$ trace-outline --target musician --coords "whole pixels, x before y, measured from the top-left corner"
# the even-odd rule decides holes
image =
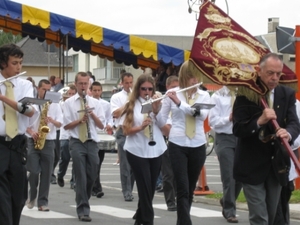
[[[176,187],[175,183],[174,174],[171,163],[169,155],[170,149],[168,148],[164,153],[162,157],[162,164],[161,169],[163,188],[164,195],[167,206],[168,211],[177,211],[176,200],[175,195],[176,197]],[[178,76],[172,75],[167,78],[166,82],[166,86],[167,90],[174,88],[179,86]],[[172,120],[170,115],[169,118],[166,124],[162,127],[162,131],[166,139],[169,135],[170,130],[172,126]]]
[[[250,224],[254,225],[263,224],[273,225],[280,194],[281,187],[272,164],[272,159],[275,153],[276,143],[272,140],[268,142],[264,142],[259,139],[259,133],[263,128],[265,132],[271,134],[276,133],[276,136],[287,140],[291,144],[299,134],[300,127],[295,108],[295,92],[286,86],[278,85],[282,73],[283,65],[282,59],[277,55],[273,53],[269,53],[262,57],[258,69],[258,77],[257,82],[263,82],[270,91],[269,105],[272,107],[263,109],[261,105],[249,100],[244,96],[237,96],[233,108],[233,134],[238,137],[234,161],[234,176],[235,180],[242,182],[243,190],[248,204]],[[271,127],[270,120],[276,120],[281,128],[276,131]],[[284,172],[282,175],[287,178]]]
[[[138,79],[129,98],[129,102],[125,105],[125,119],[123,125],[123,129],[124,133],[127,137],[124,145],[124,149],[126,152],[127,159],[131,167],[136,180],[139,198],[138,203],[138,208],[134,217],[136,225],[145,224],[153,224],[154,214],[152,203],[155,191],[156,182],[160,171],[162,159],[162,155],[167,148],[161,131],[159,127],[161,127],[165,124],[158,124],[154,116],[157,115],[158,111],[159,102],[153,103],[153,113],[150,113],[150,117],[141,113],[142,105],[146,100],[147,95],[148,96],[152,97],[155,92],[154,80],[151,75],[142,74]],[[153,139],[156,143],[153,147],[148,144],[152,138],[146,135],[145,131],[149,133],[149,125],[153,126]]]
[[[76,209],[78,217],[80,221],[89,222],[93,219],[89,216],[90,212],[89,198],[91,197],[92,188],[97,175],[97,168],[99,163],[97,143],[100,141],[97,132],[96,127],[103,129],[104,115],[103,109],[99,101],[85,94],[88,88],[89,82],[89,76],[84,72],[78,72],[75,77],[75,85],[77,89],[77,94],[67,99],[64,105],[64,129],[69,130],[71,138],[69,142],[70,152],[73,162],[73,168],[76,181]]]
[[[58,165],[59,166],[57,174],[57,182],[60,187],[64,187],[64,177],[67,171],[71,156],[70,157],[69,146],[69,137],[70,139],[69,131],[64,129],[62,126],[60,129],[60,138],[59,136],[60,142],[60,159]],[[67,91],[67,92],[62,94],[63,99],[60,101],[60,105],[63,113],[64,113],[64,104],[65,100],[72,96],[76,94],[77,92],[76,86],[73,84],[68,85],[69,89]],[[70,181],[70,186],[74,185],[74,178],[72,174],[72,177]],[[72,173],[73,175],[73,171],[72,169]]]
[[[105,117],[105,121],[104,126],[105,126],[104,130],[101,130],[101,132],[106,132],[111,135],[112,135],[113,118],[112,117],[111,113],[110,104],[108,101],[104,100],[101,98],[102,92],[102,86],[100,82],[94,81],[91,85],[90,90],[93,97],[99,101],[103,108]],[[98,153],[99,159],[99,164],[97,172],[97,177],[93,186],[92,195],[98,197],[96,198],[101,198],[104,194],[100,180],[100,174],[101,166],[105,156],[105,149],[99,149]]]
[[[25,204],[27,197],[27,181],[24,156],[26,155],[26,140],[25,133],[26,129],[29,125],[29,118],[33,116],[35,112],[34,107],[29,105],[25,106],[16,102],[25,97],[33,97],[33,88],[31,82],[20,78],[12,78],[22,71],[23,52],[19,47],[14,44],[0,46],[0,80],[3,81],[9,79],[13,86],[14,99],[6,96],[6,85],[1,83],[0,88],[0,114],[0,189],[0,218],[1,224],[10,225],[19,225],[22,210]],[[17,121],[16,127],[17,133],[8,135],[11,131],[5,129],[13,126],[10,121],[6,120],[7,117],[5,112],[8,108],[12,109],[11,115],[16,115],[15,121]]]
[[[209,110],[206,109],[196,110],[191,107],[194,103],[210,103],[210,97],[208,93],[196,87],[180,92],[176,92],[191,86],[197,84],[199,80],[188,70],[188,60],[182,64],[179,73],[179,87],[169,90],[166,95],[169,96],[163,100],[161,112],[158,114],[157,119],[165,124],[171,111],[172,125],[169,136],[169,154],[175,178],[177,189],[177,225],[191,225],[190,210],[192,203],[194,191],[200,170],[204,164],[206,157],[206,139],[204,129],[204,120],[206,119]]]
[[[210,110],[208,119],[210,127],[215,131],[215,151],[218,157],[220,168],[221,178],[223,190],[223,197],[219,200],[222,207],[222,213],[224,218],[230,223],[236,223],[239,221],[236,217],[236,199],[238,196],[242,187],[241,183],[236,181],[233,177],[233,167],[234,155],[236,143],[236,138],[232,132],[232,107],[235,99],[235,95],[234,91],[230,90],[225,86],[214,93],[211,98],[211,102],[216,105]]]
[[[29,185],[29,194],[27,203],[27,207],[31,210],[34,206],[37,197],[37,205],[39,211],[49,211],[48,202],[49,189],[50,189],[51,176],[53,169],[54,156],[54,152],[56,136],[56,128],[58,128],[62,125],[63,119],[62,112],[60,107],[58,103],[52,103],[48,106],[45,104],[38,107],[39,117],[36,121],[32,121],[32,125],[27,128],[26,133],[28,137],[28,153],[27,170],[29,173],[28,177]],[[41,79],[38,84],[38,98],[43,99],[46,91],[50,91],[51,87],[51,83],[45,79]],[[38,143],[43,134],[40,130],[41,126],[46,126],[50,128],[49,133],[45,134],[44,142],[45,142],[44,146],[38,149],[36,143]]]
[[[132,192],[134,184],[134,176],[126,157],[125,150],[124,152],[123,148],[125,141],[125,136],[123,133],[122,125],[125,117],[121,115],[124,109],[125,103],[128,101],[131,90],[130,92],[133,82],[133,75],[130,73],[123,73],[121,76],[121,80],[123,88],[120,92],[114,94],[111,98],[110,102],[111,106],[111,110],[113,117],[115,120],[115,126],[117,127],[116,136],[116,141],[118,145],[118,150],[120,165],[120,177],[123,196],[125,201],[132,201],[133,199]]]

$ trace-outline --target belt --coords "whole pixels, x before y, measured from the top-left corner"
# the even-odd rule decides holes
[[[47,139],[44,141],[55,141],[55,139],[49,139],[51,140]],[[33,138],[29,138],[29,139],[34,141]]]
[[[20,138],[24,136],[22,135],[17,135],[12,139],[11,139],[8,137],[0,136],[0,143],[4,142],[7,143],[8,143],[14,140],[18,140]]]
[[[88,142],[92,142],[94,140],[92,139],[88,139],[83,143]],[[71,137],[71,139],[79,140],[80,142],[79,138],[77,138]]]
[[[8,141],[7,138],[8,137],[0,136],[0,144],[1,144],[12,150],[19,150],[17,149],[21,146],[20,145],[24,143],[24,136],[26,135],[22,134],[24,135],[17,135],[12,139]]]

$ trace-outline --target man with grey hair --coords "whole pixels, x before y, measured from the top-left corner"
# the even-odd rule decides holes
[[[258,77],[257,82],[266,85],[269,90],[269,95],[268,99],[270,108],[263,108],[260,103],[251,101],[245,96],[237,96],[233,108],[233,134],[238,138],[235,152],[234,165],[234,178],[242,183],[249,210],[249,219],[251,225],[273,225],[282,186],[288,180],[288,170],[284,173],[278,173],[274,159],[279,153],[283,154],[285,150],[282,150],[280,141],[275,138],[262,140],[262,136],[274,134],[277,138],[284,139],[291,144],[297,137],[300,131],[300,127],[295,108],[295,91],[285,86],[279,85],[279,80],[282,74],[283,67],[283,63],[281,59],[277,54],[270,53],[262,57],[257,73]],[[280,128],[275,131],[271,124],[271,120],[276,120]]]

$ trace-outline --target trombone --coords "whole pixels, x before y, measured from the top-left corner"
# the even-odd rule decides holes
[[[166,93],[165,95],[164,95],[161,97],[154,99],[150,99],[147,101],[143,103],[142,102],[142,106],[149,105],[147,104],[152,104],[152,103],[163,99],[167,97]],[[201,83],[198,83],[194,85],[190,86],[186,88],[181,89],[175,92],[178,93],[183,92],[193,88],[200,87],[198,86],[202,85],[203,82],[199,82]]]

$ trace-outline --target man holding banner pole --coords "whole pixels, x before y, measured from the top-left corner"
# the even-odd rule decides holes
[[[267,86],[270,91],[268,96],[268,100],[270,108],[264,108],[261,104],[251,101],[244,96],[237,96],[233,109],[233,132],[238,138],[235,155],[234,166],[234,178],[242,183],[249,210],[249,219],[251,225],[273,224],[280,195],[281,189],[288,181],[289,165],[289,159],[278,138],[285,139],[291,144],[299,134],[300,127],[295,108],[295,92],[286,86],[278,85],[281,74],[282,76],[283,63],[279,56],[273,53],[269,53],[262,57],[258,70],[258,81]],[[271,120],[276,120],[281,128],[275,130],[271,125]],[[287,164],[279,169],[280,164]]]

